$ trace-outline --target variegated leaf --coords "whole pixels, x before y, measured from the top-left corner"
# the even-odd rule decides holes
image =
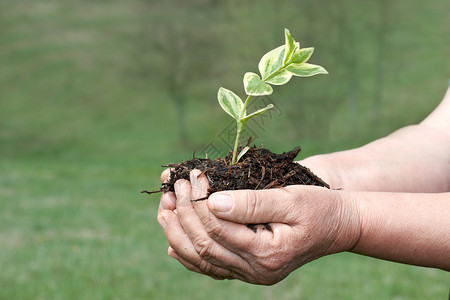
[[[306,77],[308,77],[320,74],[328,74],[328,73],[322,66],[305,63],[301,64],[292,64],[287,67],[287,70],[295,76]]]
[[[243,101],[240,99],[241,98],[231,91],[222,87],[221,87],[218,92],[218,100],[221,106],[225,112],[226,112],[236,120],[239,121],[239,119],[241,115],[243,107]]]
[[[272,94],[273,90],[271,86],[268,84],[262,81],[260,77],[256,74],[251,72],[246,72],[243,79],[244,87],[245,91],[247,95],[257,96],[268,95]]]
[[[291,35],[289,30],[285,28],[285,49],[283,61],[283,64],[286,64],[292,57],[294,53],[296,47],[295,42]]]
[[[292,61],[292,63],[296,63],[299,64],[307,62],[313,53],[314,52],[314,48],[310,47],[312,48],[305,48],[296,50],[296,51],[293,56]]]
[[[262,80],[264,80],[269,76],[280,69],[282,67],[285,49],[285,45],[276,48],[270,51],[263,56],[260,61],[258,65],[258,68],[260,72]]]

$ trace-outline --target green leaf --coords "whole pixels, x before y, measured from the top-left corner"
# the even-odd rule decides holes
[[[274,105],[273,104],[269,104],[264,108],[258,110],[249,115],[246,115],[242,120],[243,124],[251,118],[263,113],[268,110],[274,107]]]
[[[307,62],[313,53],[314,52],[314,48],[310,47],[312,48],[305,48],[296,50],[296,51],[293,56],[292,61],[292,63],[296,63],[299,64]]]
[[[259,96],[272,94],[273,90],[271,86],[268,84],[262,81],[260,77],[256,74],[251,72],[246,72],[243,79],[244,87],[245,91],[247,95]]]
[[[241,113],[243,109],[243,101],[240,99],[241,98],[231,91],[222,87],[220,87],[218,93],[218,100],[221,106],[225,112],[226,112],[236,120],[239,121]]]
[[[258,68],[260,72],[263,82],[269,76],[273,73],[277,71],[282,67],[285,49],[285,45],[276,48],[270,51],[263,56],[260,61],[258,65]]]
[[[297,76],[303,77],[307,77],[316,75],[321,74],[328,74],[328,72],[322,67],[318,65],[308,64],[309,63],[304,63],[302,64],[292,64],[287,67],[287,71],[288,71],[294,75]]]
[[[285,49],[283,61],[283,64],[285,64],[291,59],[293,54],[296,47],[295,42],[291,35],[289,30],[285,28]]]
[[[242,158],[242,156],[246,154],[249,149],[249,147],[247,146],[243,148],[237,157],[236,162],[236,163],[239,162],[240,158]]]
[[[284,69],[281,70],[265,81],[268,83],[275,85],[282,85],[288,82],[292,77],[292,73],[289,72]]]

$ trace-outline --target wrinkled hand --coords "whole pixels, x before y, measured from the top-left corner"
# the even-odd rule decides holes
[[[291,186],[279,189],[227,191],[215,193],[206,201],[191,202],[206,196],[209,185],[206,176],[195,170],[191,172],[190,181],[180,180],[175,183],[175,193],[166,193],[162,196],[158,216],[158,220],[163,228],[169,243],[169,255],[177,259],[189,270],[208,275],[216,279],[233,278],[252,283],[270,285],[281,280],[294,270],[308,262],[328,254],[349,250],[355,245],[359,237],[359,217],[352,200],[341,192],[310,186]],[[260,224],[269,223],[272,231],[259,229],[255,233],[244,224]]]
[[[171,192],[167,192],[162,195],[158,211],[158,221],[164,230],[166,237],[169,243],[168,254],[179,261],[189,270],[208,275],[215,279],[231,279],[230,275],[232,271],[231,265],[221,263],[219,264],[214,264],[214,259],[207,257],[210,251],[215,251],[220,246],[220,253],[226,253],[227,257],[220,257],[219,259],[227,260],[231,257],[241,260],[241,258],[222,247],[210,239],[203,224],[197,215],[197,211],[203,209],[202,214],[208,213],[213,217],[205,203],[207,201],[192,202],[191,200],[199,199],[206,196],[209,185],[208,181],[205,176],[198,170],[191,171],[190,181],[184,180],[178,180],[175,184],[175,193]],[[163,182],[167,181],[170,172],[167,168],[160,177]]]

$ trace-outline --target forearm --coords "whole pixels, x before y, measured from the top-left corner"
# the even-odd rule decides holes
[[[356,149],[311,157],[306,159],[301,162],[334,188],[341,188],[345,190],[357,190],[403,192],[450,192],[450,121],[450,89],[448,89],[443,101],[425,120],[418,125],[409,126],[401,129],[388,136]]]
[[[421,194],[395,193],[351,192],[347,196],[358,206],[360,218],[360,236],[358,241],[351,252],[387,260],[423,266],[439,268],[450,271],[450,220],[449,216],[450,208],[450,193]]]
[[[354,190],[404,192],[441,192],[450,191],[450,142],[450,134],[431,128],[427,125],[421,124],[403,128],[386,137],[373,142],[357,149],[310,157],[301,162],[329,184],[333,188],[341,188],[345,190]]]

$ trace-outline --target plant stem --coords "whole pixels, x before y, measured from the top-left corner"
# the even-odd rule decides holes
[[[262,79],[263,82],[265,82],[273,77],[283,70],[284,70],[289,66],[292,64],[290,59],[287,63],[282,66],[277,70],[274,72],[270,74],[265,78]]]
[[[237,153],[237,149],[239,144],[240,135],[242,130],[243,125],[242,122],[237,122],[237,126],[236,137],[233,152],[232,160],[230,163],[230,165],[234,165],[236,162]]]
[[[237,125],[235,142],[233,152],[232,159],[230,163],[230,165],[232,165],[236,164],[237,150],[239,143],[240,136],[245,122],[242,122],[243,117],[244,118],[247,106],[251,97],[253,96],[249,95],[248,95],[244,103],[244,104],[239,120],[237,120]],[[261,80],[265,82],[271,78],[291,64],[291,60],[286,63],[277,70]]]
[[[250,95],[248,95],[244,103],[244,105],[241,113],[240,120],[242,120],[245,115],[247,104],[248,106],[249,101],[252,96]]]
[[[233,151],[232,160],[230,163],[230,165],[234,165],[236,162],[237,153],[237,149],[239,145],[240,134],[241,134],[243,126],[244,126],[244,122],[242,122],[243,117],[244,118],[247,105],[248,105],[249,101],[252,96],[250,95],[248,95],[244,103],[244,104],[239,120],[237,121],[237,125],[235,142]]]

